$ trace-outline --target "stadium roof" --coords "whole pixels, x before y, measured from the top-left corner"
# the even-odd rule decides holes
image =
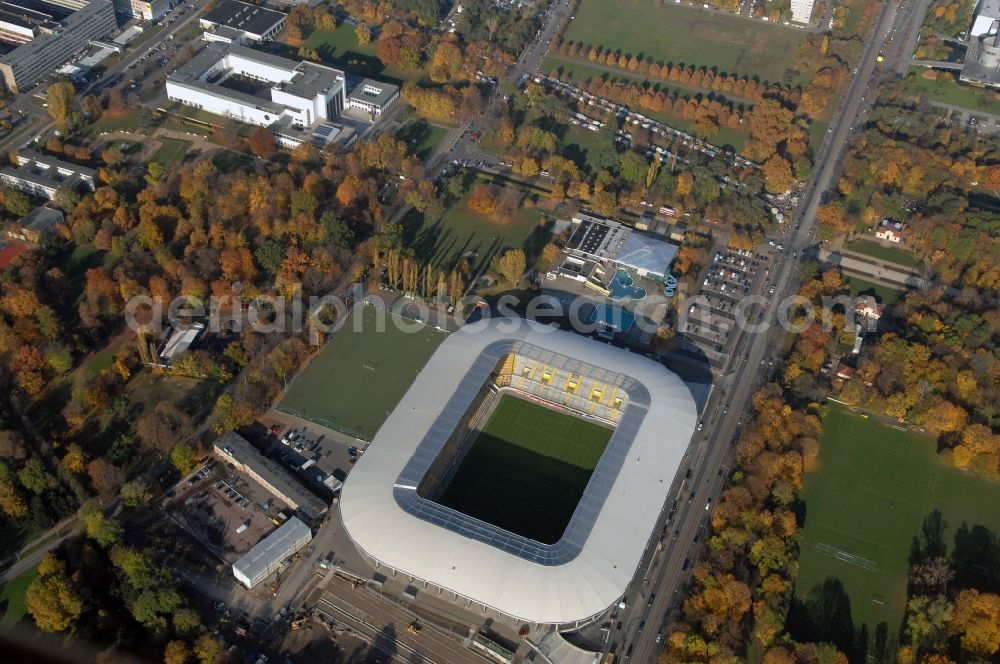
[[[648,358],[568,332],[517,319],[496,319],[469,325],[450,335],[435,353],[350,474],[342,491],[341,516],[348,534],[363,553],[385,565],[523,621],[562,625],[584,621],[602,612],[623,596],[639,565],[697,421],[696,405],[688,388],[676,374]],[[563,358],[594,371],[626,377],[629,400],[625,411],[561,541],[548,546],[518,536],[419,497],[414,487],[441,449],[434,441],[447,439],[484,378],[505,353],[525,349]]]

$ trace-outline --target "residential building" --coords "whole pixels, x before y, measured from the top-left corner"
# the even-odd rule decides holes
[[[856,299],[855,310],[855,315],[866,318],[877,320],[881,317],[883,309],[883,305],[879,303],[875,297],[871,295],[861,295]]]
[[[9,90],[18,92],[30,87],[52,73],[76,54],[87,48],[92,40],[99,40],[117,29],[114,6],[110,0],[93,0],[89,2],[37,0],[31,3],[32,15],[22,11],[18,16],[7,15],[7,21],[0,38],[21,45],[0,57],[0,76]],[[21,7],[20,0],[8,0],[7,7]],[[50,19],[35,23],[39,13],[49,15]]]
[[[170,10],[171,6],[170,0],[113,0],[115,10],[119,15],[151,21],[158,19]]]
[[[883,219],[876,228],[875,234],[876,238],[897,244],[902,241],[902,233],[905,225],[900,222],[894,222],[888,219]]]
[[[348,107],[368,113],[373,119],[378,116],[399,97],[399,87],[389,83],[385,83],[366,78],[353,88],[347,99]]]
[[[97,173],[95,169],[75,164],[27,149],[22,149],[17,154],[18,167],[7,166],[0,171],[0,181],[34,196],[53,199],[57,190],[61,187],[94,190]]]
[[[308,523],[314,523],[328,510],[328,506],[300,483],[280,464],[260,454],[246,439],[234,432],[228,432],[215,441],[214,447],[217,454],[241,472],[245,473],[292,509],[296,510],[298,515]]]
[[[306,546],[312,539],[312,530],[299,519],[292,517],[264,538],[232,565],[234,577],[248,589],[252,588],[283,566],[284,561]]]
[[[16,222],[7,230],[7,235],[12,238],[38,244],[51,233],[53,228],[64,220],[63,212],[47,206],[40,206],[27,215]]]
[[[815,0],[791,0],[791,8],[792,16],[791,20],[796,23],[809,24],[814,8]]]
[[[170,100],[249,124],[285,129],[284,134],[275,132],[282,145],[293,147],[311,138],[307,130],[336,118],[346,107],[345,74],[340,70],[309,62],[297,62],[235,44],[216,43],[210,43],[187,63],[166,77],[166,91]],[[298,129],[297,134],[289,134],[289,129]]]
[[[231,44],[259,43],[273,39],[285,26],[286,14],[237,0],[222,0],[200,18],[200,25],[204,32],[203,36],[208,41],[216,41]]]

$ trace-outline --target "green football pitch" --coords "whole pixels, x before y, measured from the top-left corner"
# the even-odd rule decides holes
[[[818,466],[805,474],[802,498],[805,504],[805,522],[795,594],[806,602],[828,578],[839,579],[850,600],[850,615],[856,630],[864,623],[870,636],[875,634],[878,623],[886,623],[890,638],[895,636],[904,617],[911,538],[920,534],[923,518],[935,509],[941,512],[948,526],[944,536],[949,556],[955,551],[954,535],[963,523],[1000,532],[1000,485],[957,471],[937,458],[935,441],[855,414],[832,402],[823,423]],[[857,557],[850,562],[837,557],[837,551]]]
[[[392,409],[396,406],[419,372],[446,336],[446,332],[408,320],[402,321],[388,312],[364,305],[352,312],[343,327],[335,332],[305,370],[294,379],[278,409],[370,442]]]
[[[612,434],[610,428],[509,395],[502,395],[498,404],[438,501],[462,513],[540,542],[550,544],[560,539]]]

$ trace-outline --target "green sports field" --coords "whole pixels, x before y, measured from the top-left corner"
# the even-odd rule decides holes
[[[403,331],[393,315],[370,306],[362,306],[351,313],[343,327],[332,335],[325,346],[304,371],[295,378],[277,409],[366,440],[371,440],[388,415],[401,399],[421,369],[446,336],[445,332],[425,326],[415,331]],[[406,327],[419,326],[412,321],[406,320]]]
[[[576,41],[590,46],[621,51],[671,63],[683,63],[716,68],[723,72],[761,78],[770,81],[782,81],[786,70],[793,67],[796,51],[804,36],[802,31],[700,10],[683,6],[659,3],[655,0],[630,0],[613,2],[609,0],[582,0],[572,21],[565,32],[563,41]]]
[[[612,429],[509,395],[503,396],[438,501],[463,513],[540,542],[550,544],[560,539],[612,434]]]
[[[841,581],[850,601],[850,615],[857,630],[865,623],[869,635],[873,635],[879,623],[886,623],[891,640],[897,632],[904,614],[911,539],[920,533],[924,517],[937,508],[949,526],[944,535],[949,557],[955,552],[954,532],[964,523],[1000,532],[1000,485],[955,470],[937,459],[935,441],[855,414],[832,402],[823,423],[818,467],[806,473],[804,482],[805,524],[795,592],[799,600],[820,595],[814,591],[830,577]],[[817,544],[832,547],[875,563],[874,571],[817,551]]]

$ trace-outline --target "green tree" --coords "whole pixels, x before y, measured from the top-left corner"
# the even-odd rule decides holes
[[[15,189],[11,189],[4,192],[4,206],[9,213],[18,217],[22,217],[28,214],[32,210],[29,198],[21,191]]]
[[[526,258],[523,250],[519,249],[511,249],[504,253],[500,259],[498,264],[499,270],[505,281],[516,284],[521,278],[526,270]]]
[[[929,648],[937,650],[942,648],[948,636],[948,630],[954,609],[953,605],[944,595],[931,596],[921,595],[910,598],[907,604],[906,613],[906,626],[909,637],[913,645],[920,649]]]
[[[41,461],[37,458],[32,458],[27,460],[18,472],[18,477],[22,485],[30,491],[36,494],[40,494],[46,491],[51,485],[51,479],[48,475]]]
[[[783,193],[791,189],[795,182],[791,171],[791,167],[788,161],[779,155],[774,155],[767,160],[763,165],[761,170],[765,180],[765,187],[769,193]]]
[[[61,375],[67,373],[73,366],[73,357],[69,347],[64,344],[56,343],[48,347],[45,352],[45,358],[52,370]]]
[[[201,629],[202,625],[198,612],[190,607],[184,607],[176,610],[173,614],[172,622],[176,633],[180,635],[189,636],[195,634]]]
[[[363,22],[359,22],[355,29],[355,35],[359,44],[362,45],[366,45],[370,43],[372,34],[370,29],[367,24]]]
[[[105,548],[109,548],[120,540],[124,532],[120,523],[114,518],[106,518],[102,510],[96,510],[84,516],[84,523],[86,532],[89,537]]]
[[[183,474],[187,474],[193,470],[197,464],[199,456],[197,450],[187,443],[182,441],[176,444],[171,452],[171,459],[177,470]]]
[[[324,232],[326,242],[335,247],[341,249],[348,249],[355,235],[346,222],[339,217],[332,211],[327,211],[320,218],[319,223]]]
[[[52,118],[59,122],[65,122],[69,120],[72,114],[76,95],[76,91],[74,86],[71,82],[65,81],[57,81],[49,86],[47,93],[48,112]]]
[[[164,664],[187,664],[192,655],[191,648],[183,641],[175,640],[167,643],[164,650]]]
[[[74,625],[84,610],[84,595],[61,571],[52,571],[52,573],[41,575],[31,582],[25,593],[26,610],[31,614],[39,628],[44,631],[54,632],[63,631]]]
[[[200,664],[212,664],[215,659],[221,651],[221,645],[216,637],[208,633],[202,633],[195,641],[193,645],[193,651]]]
[[[80,194],[74,187],[62,186],[56,189],[52,200],[55,205],[67,214],[71,213],[79,203],[81,199]]]
[[[632,150],[628,150],[620,156],[620,178],[627,183],[634,189],[646,181],[648,169],[648,164],[645,158]]]
[[[128,507],[135,508],[147,504],[153,497],[151,490],[145,481],[141,477],[121,485],[120,493],[123,504]]]

